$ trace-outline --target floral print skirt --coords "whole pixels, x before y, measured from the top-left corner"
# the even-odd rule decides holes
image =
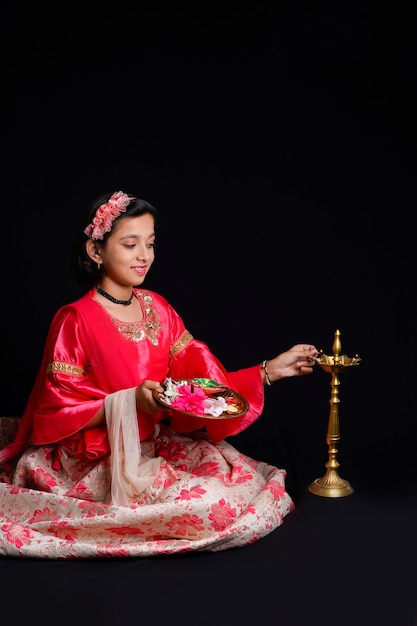
[[[196,551],[217,551],[244,546],[259,540],[281,525],[285,516],[294,509],[294,503],[285,488],[285,471],[242,454],[226,441],[213,444],[205,434],[180,435],[163,426],[158,426],[153,440],[141,443],[141,454],[149,458],[161,458],[156,478],[128,506],[111,504],[111,454],[101,460],[89,461],[74,459],[57,445],[28,448],[13,468],[0,468],[0,554],[6,556],[57,559],[73,558],[128,557],[175,554]],[[10,418],[0,418],[0,438],[11,434]]]

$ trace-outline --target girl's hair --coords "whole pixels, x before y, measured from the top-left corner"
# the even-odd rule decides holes
[[[112,192],[99,195],[93,199],[88,205],[80,223],[79,235],[74,247],[70,260],[70,275],[74,283],[81,287],[89,286],[91,287],[97,283],[102,272],[87,254],[85,244],[89,238],[84,231],[92,222],[99,208],[110,200],[113,194]],[[99,242],[99,245],[104,248],[117,223],[124,219],[136,217],[146,214],[151,214],[154,218],[156,228],[158,219],[158,211],[150,204],[146,200],[140,199],[128,193],[130,201],[125,210],[113,220],[110,232],[105,232]]]

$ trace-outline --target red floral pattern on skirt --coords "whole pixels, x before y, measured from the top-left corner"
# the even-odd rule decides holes
[[[161,555],[194,551],[216,551],[248,545],[262,538],[282,524],[284,518],[295,506],[285,488],[285,471],[242,454],[226,441],[214,444],[200,433],[184,436],[162,427],[156,439],[141,443],[142,455],[162,457],[159,473],[153,483],[143,491],[131,506],[110,505],[110,490],[111,482],[110,457],[98,461],[83,461],[69,457],[66,452],[57,446],[31,447],[23,454],[15,467],[0,474],[0,555],[57,559],[66,558],[118,557]],[[0,435],[12,439],[11,427],[6,418],[0,418]]]

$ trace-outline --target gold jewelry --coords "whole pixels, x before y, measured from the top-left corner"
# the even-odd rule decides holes
[[[267,360],[264,360],[262,363],[262,368],[264,369],[266,382],[268,386],[272,386],[272,382],[269,377],[267,366]]]

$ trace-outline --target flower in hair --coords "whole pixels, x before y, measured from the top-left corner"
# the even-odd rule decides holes
[[[86,228],[83,233],[95,240],[103,239],[104,234],[111,231],[113,222],[123,211],[124,213],[131,199],[128,195],[121,191],[113,193],[108,202],[107,202],[99,206],[91,223]]]

